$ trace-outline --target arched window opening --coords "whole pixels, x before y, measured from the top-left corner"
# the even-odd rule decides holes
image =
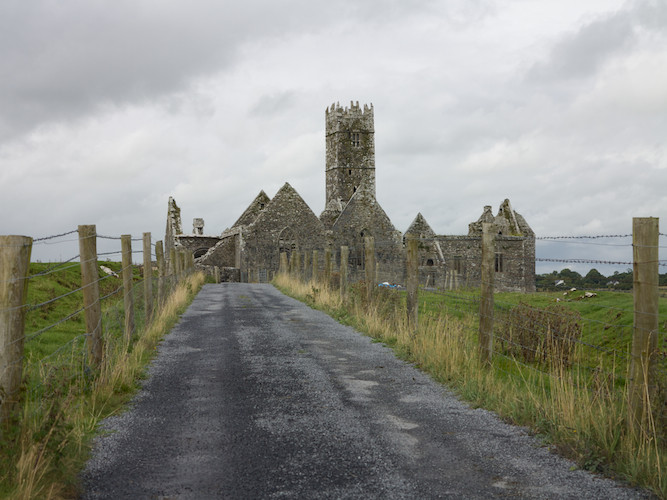
[[[365,236],[372,236],[372,233],[365,228],[358,233],[358,237],[353,237],[354,239],[348,244],[349,250],[349,265],[358,270],[362,270],[365,269]]]
[[[288,261],[291,257],[292,253],[296,250],[297,246],[296,243],[296,239],[292,230],[288,226],[281,231],[279,238],[279,254],[286,253]]]
[[[194,258],[198,258],[206,254],[208,250],[208,248],[207,247],[203,247],[198,249],[193,252],[193,256]]]

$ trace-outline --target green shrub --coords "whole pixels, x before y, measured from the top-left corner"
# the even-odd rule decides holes
[[[544,363],[554,366],[561,365],[567,367],[571,366],[574,349],[582,334],[582,319],[579,313],[559,305],[554,305],[538,309],[524,303],[520,303],[504,313],[499,314],[495,335],[501,345],[503,352],[530,363]]]

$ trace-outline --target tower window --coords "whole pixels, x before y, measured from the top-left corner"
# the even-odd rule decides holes
[[[348,174],[351,175],[352,175],[352,170],[350,169],[348,169]]]
[[[350,135],[351,143],[353,147],[359,147],[360,145],[360,134],[358,133],[351,133]]]

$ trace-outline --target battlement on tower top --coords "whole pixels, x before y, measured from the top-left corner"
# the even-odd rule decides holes
[[[361,130],[372,133],[374,132],[374,111],[372,103],[361,106],[358,101],[350,101],[350,107],[343,107],[338,103],[334,103],[326,109],[325,115],[326,127],[327,133],[333,133],[347,130],[353,128],[356,130]]]

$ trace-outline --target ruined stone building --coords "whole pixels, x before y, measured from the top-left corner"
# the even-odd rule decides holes
[[[203,219],[194,219],[192,234],[183,234],[180,211],[173,198],[169,198],[165,247],[167,254],[171,247],[184,248],[193,252],[198,264],[207,268],[220,267],[225,281],[267,281],[280,267],[280,253],[308,255],[312,258],[313,250],[319,250],[318,268],[324,268],[323,256],[325,248],[332,251],[335,272],[340,264],[340,246],[349,246],[348,274],[361,277],[364,267],[364,236],[373,236],[375,243],[378,281],[405,282],[405,236],[412,234],[420,239],[420,282],[428,286],[450,288],[474,286],[479,285],[480,271],[482,222],[492,222],[496,228],[496,288],[502,290],[535,291],[535,236],[522,216],[513,210],[508,199],[502,203],[497,214],[493,216],[490,206],[486,206],[480,218],[469,225],[468,235],[462,236],[437,235],[419,213],[404,234],[397,230],[376,199],[375,167],[374,114],[373,105],[360,107],[358,103],[351,103],[349,108],[334,104],[325,111],[326,135],[326,159],[325,163],[326,197],[324,209],[319,218],[288,182],[271,198],[262,190],[231,227],[218,235],[205,235]]]

